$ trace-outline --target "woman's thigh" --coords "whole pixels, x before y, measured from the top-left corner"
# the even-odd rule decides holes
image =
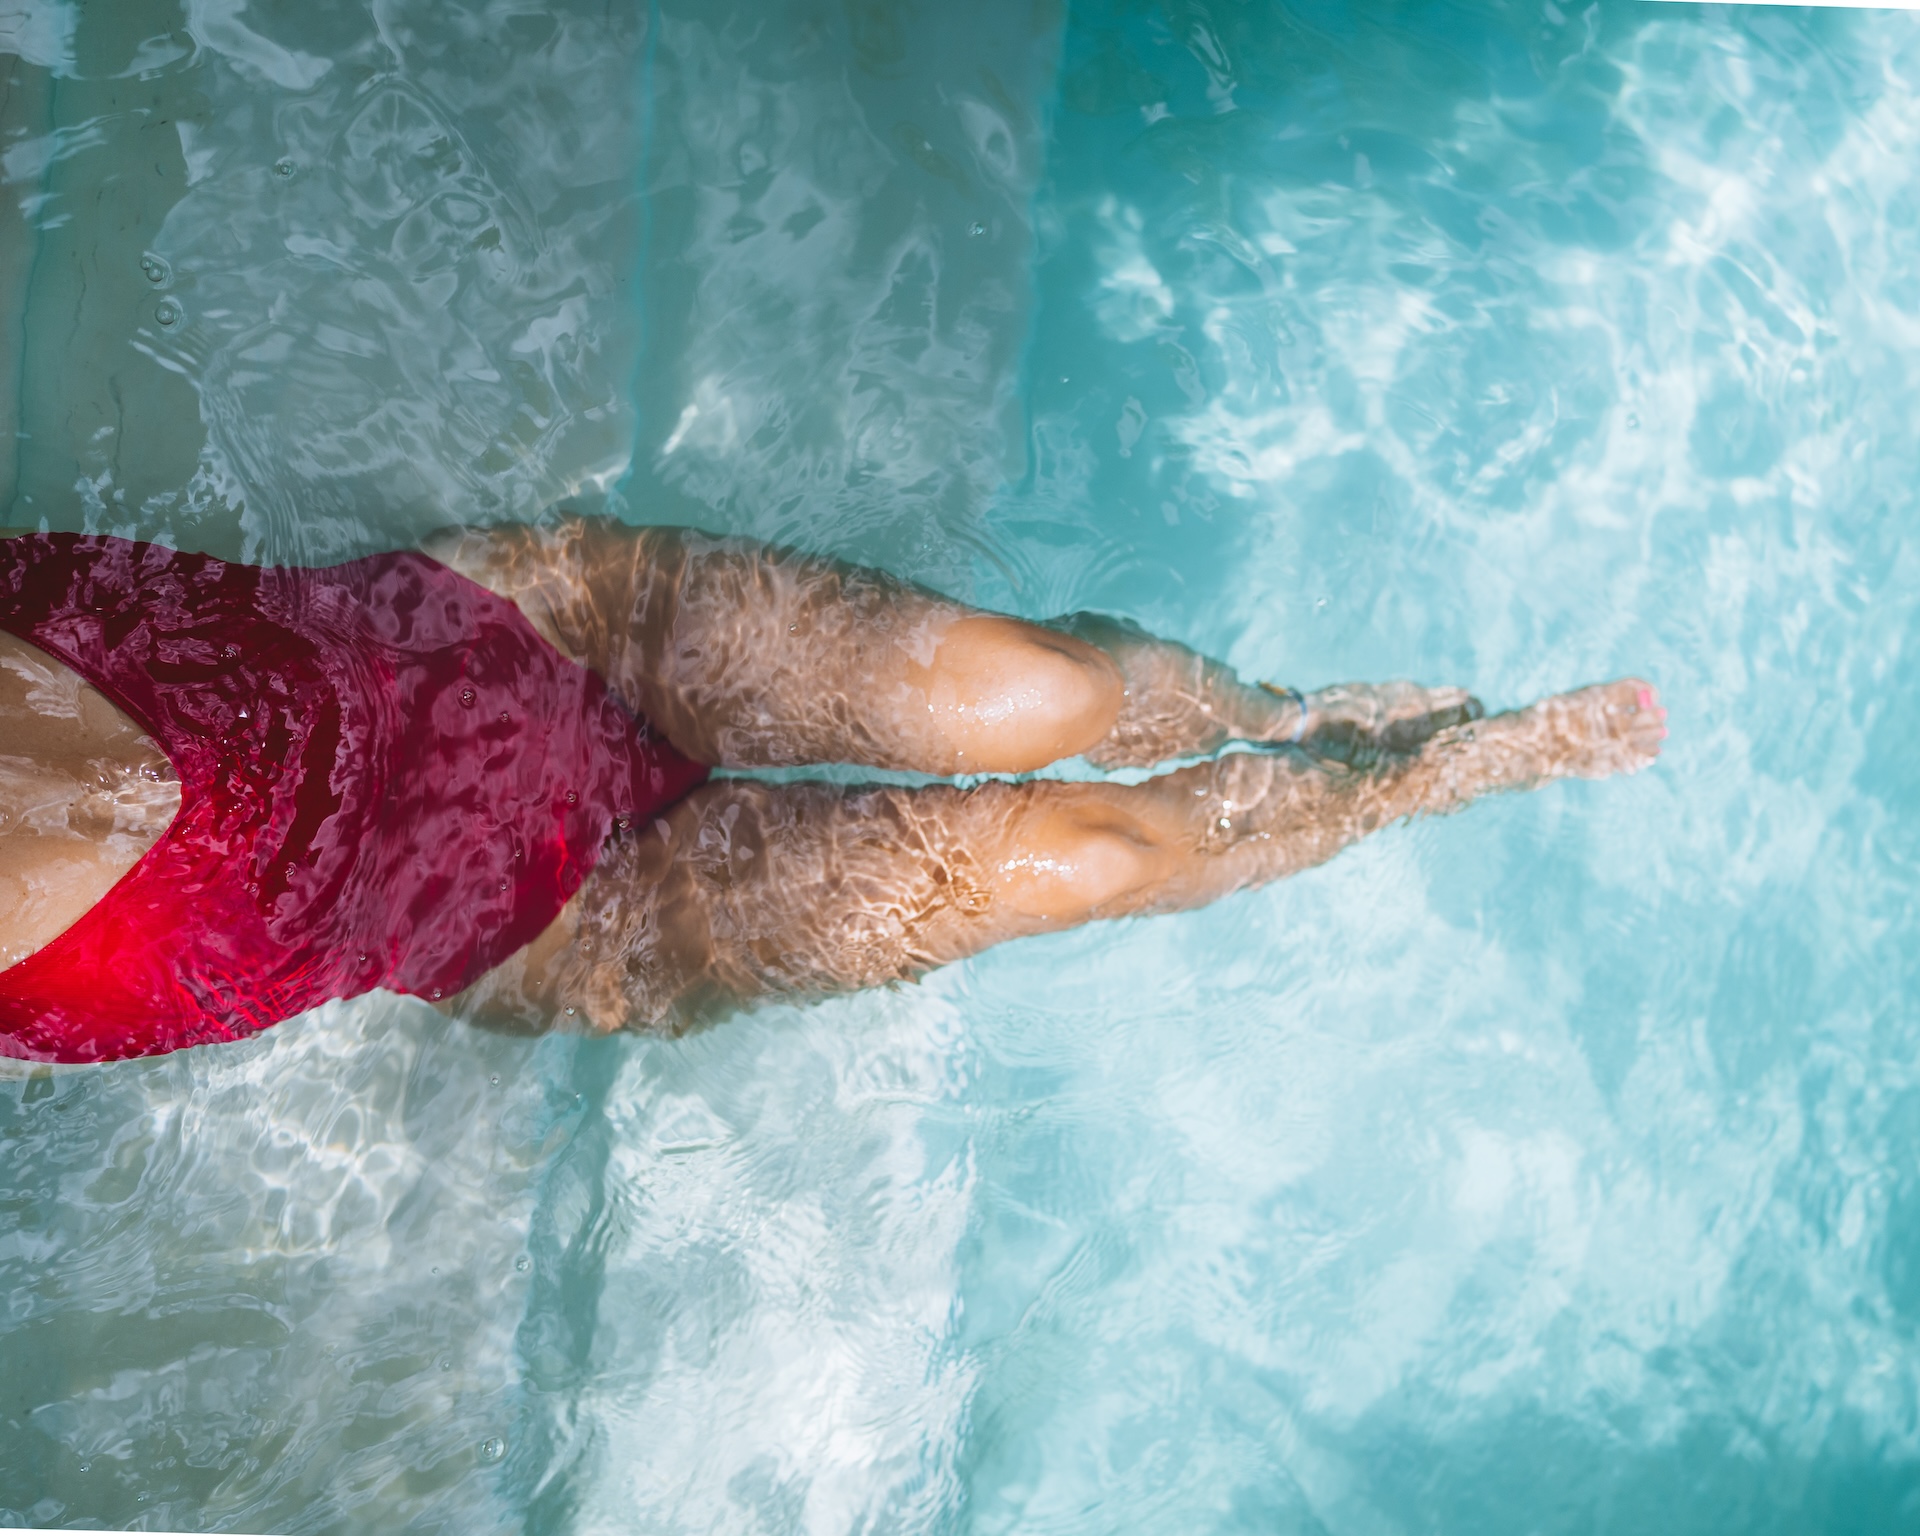
[[[578,518],[540,527],[455,531],[429,542],[429,552],[516,603],[560,648],[592,668],[687,755],[721,766],[759,767],[841,762],[929,773],[1024,772],[1092,748],[1111,732],[1125,694],[1121,673],[1106,652],[1082,639],[1006,616],[976,610],[876,571],[742,540],[677,529],[632,529],[601,520]]]
[[[1180,831],[1143,791],[1110,786],[1046,783],[905,787],[724,780],[709,784],[612,847],[550,932],[461,1006],[463,1011],[590,1027],[683,1029],[760,998],[817,997],[906,980],[1010,938],[1070,927],[1092,918],[1150,909],[1154,893],[1185,856]]]

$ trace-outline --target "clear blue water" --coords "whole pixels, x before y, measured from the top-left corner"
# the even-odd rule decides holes
[[[1381,837],[1318,872],[1206,911],[1015,944],[914,988],[737,1020],[686,1042],[496,1039],[391,998],[328,1008],[247,1045],[0,1086],[0,1511],[44,1523],[289,1531],[1617,1533],[1888,1532],[1920,1528],[1920,976],[1920,570],[1911,415],[1920,338],[1920,22],[1901,14],[1643,5],[983,4],[342,5],[126,0],[112,11],[0,0],[0,44],[19,51],[0,100],[0,313],[10,519],[162,535],[256,558],[319,558],[405,540],[452,516],[529,516],[556,499],[808,543],[1028,614],[1104,607],[1289,682],[1400,676],[1471,683],[1493,704],[1632,670],[1661,683],[1674,727],[1662,765],[1633,781],[1564,787]]]

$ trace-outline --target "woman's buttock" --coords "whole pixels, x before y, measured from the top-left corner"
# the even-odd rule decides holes
[[[170,765],[157,746],[131,719],[66,665],[20,639],[0,632],[0,967],[14,965],[58,936],[94,906],[157,841],[178,812],[182,791]]]

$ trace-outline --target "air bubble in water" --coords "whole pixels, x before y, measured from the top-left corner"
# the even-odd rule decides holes
[[[172,275],[170,264],[163,258],[151,252],[145,252],[140,259],[141,271],[150,283],[156,286],[161,286],[168,282]]]
[[[474,689],[469,687],[462,689],[459,695],[459,701],[463,707],[472,707],[476,701],[477,695]]]
[[[297,172],[297,163],[290,157],[282,157],[274,163],[273,169],[275,176],[283,180],[291,180]]]
[[[524,1273],[530,1269],[530,1258],[525,1255],[521,1255],[516,1260],[515,1267],[517,1271]]]
[[[984,223],[979,221],[974,221],[969,227],[968,232],[969,236],[977,238],[986,234],[986,227]]]
[[[490,1076],[489,1080],[491,1085],[495,1086],[499,1086],[500,1082],[500,1078],[497,1074]]]
[[[479,1447],[479,1455],[482,1463],[494,1463],[502,1459],[506,1451],[506,1443],[503,1438],[495,1436],[484,1440]]]
[[[180,306],[171,299],[160,301],[154,312],[154,318],[160,326],[170,328],[178,324],[182,318],[182,311]]]

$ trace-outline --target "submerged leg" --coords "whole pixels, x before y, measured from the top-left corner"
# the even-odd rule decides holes
[[[1478,716],[1478,707],[1462,690],[1335,688],[1302,697],[1244,683],[1222,664],[1115,620],[1080,614],[1046,626],[976,610],[877,572],[738,540],[673,529],[638,530],[579,517],[548,527],[453,532],[430,543],[430,552],[516,602],[567,651],[593,668],[691,757],[740,768],[843,762],[932,773],[1025,772],[1080,753],[1103,766],[1141,766],[1215,750],[1231,741],[1300,741],[1310,750],[1346,761],[1380,748],[1405,749],[1445,726]]]
[[[1663,716],[1646,685],[1631,681],[1592,688],[1438,733],[1414,753],[1362,770],[1318,763],[1299,752],[1239,753],[1132,786],[1041,782],[915,789],[728,781],[711,784],[613,849],[547,941],[494,983],[493,995],[548,1019],[568,1009],[593,1026],[686,1028],[759,997],[813,997],[905,979],[1005,940],[1103,918],[1186,909],[1325,861],[1350,843],[1400,818],[1455,811],[1480,795],[1572,776],[1599,777],[1643,767],[1657,755]]]
[[[1409,752],[1440,729],[1481,717],[1481,706],[1462,688],[1425,689],[1409,682],[1334,685],[1311,693],[1244,682],[1228,665],[1151,634],[1130,623],[1096,614],[1075,614],[1056,622],[1059,627],[1099,647],[1120,667],[1125,683],[1125,702],[1107,736],[1085,755],[1101,767],[1151,766],[1175,757],[1211,753],[1234,741],[1295,743],[1317,758],[1358,766],[1382,753]]]

